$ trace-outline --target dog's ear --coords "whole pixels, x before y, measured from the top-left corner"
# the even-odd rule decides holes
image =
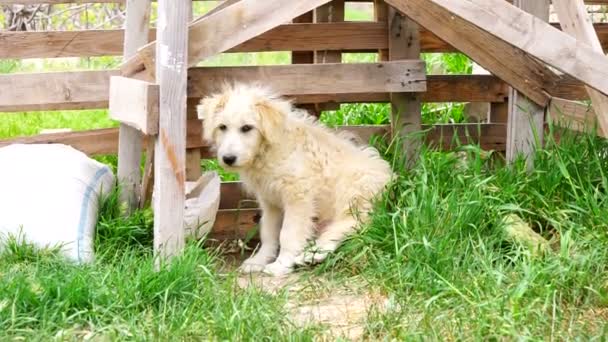
[[[285,111],[281,106],[268,99],[260,99],[255,102],[254,106],[259,118],[259,129],[262,135],[267,140],[272,143],[276,143],[280,142],[284,127],[287,113]]]
[[[227,97],[224,95],[215,95],[203,98],[197,108],[198,119],[202,120],[203,130],[202,135],[203,139],[208,141],[212,141],[213,137],[213,133],[215,129],[216,123],[216,119],[217,115],[224,107],[226,103]]]

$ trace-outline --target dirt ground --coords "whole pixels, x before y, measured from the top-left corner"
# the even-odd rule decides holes
[[[311,325],[321,325],[326,328],[325,334],[322,338],[334,339],[343,338],[350,340],[359,340],[364,339],[366,320],[370,312],[379,313],[388,309],[390,305],[388,297],[380,293],[372,291],[363,279],[350,279],[346,282],[334,279],[328,273],[320,276],[314,274],[310,271],[297,271],[284,277],[276,277],[260,274],[239,275],[237,282],[239,287],[244,289],[253,287],[270,294],[287,296],[286,307],[290,319],[296,326],[303,327]],[[248,255],[225,254],[226,266],[225,271],[235,270]]]

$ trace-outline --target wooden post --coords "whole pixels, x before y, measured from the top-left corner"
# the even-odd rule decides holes
[[[544,120],[546,108],[538,105],[511,87],[509,91],[509,109],[507,128],[507,146],[506,157],[508,162],[513,162],[521,153],[526,159],[526,165],[529,170],[533,169],[534,162],[533,158],[536,148],[542,146],[544,133]],[[514,5],[531,14],[536,16],[545,21],[549,20],[550,0],[514,0]]]
[[[155,156],[154,173],[155,177],[153,201],[154,215],[154,241],[155,253],[163,259],[170,257],[180,252],[184,244],[183,217],[185,193],[186,114],[188,49],[188,22],[191,0],[159,0],[158,11],[156,62],[156,69],[157,81],[160,87],[160,102],[159,133],[155,145]]]
[[[554,0],[553,3],[555,9],[558,14],[559,19],[562,30],[582,42],[587,44],[597,51],[603,53],[602,46],[594,29],[592,21],[588,14],[583,0]],[[586,89],[592,101],[601,131],[600,135],[605,137],[608,136],[608,98],[593,88],[587,86]]]
[[[388,7],[384,0],[374,0],[374,20],[377,22],[388,22]],[[383,49],[378,51],[378,61],[388,61],[389,59],[388,49]]]
[[[326,4],[315,9],[315,22],[319,23],[338,22],[343,22],[345,17],[345,5],[344,0],[334,0]],[[315,63],[342,63],[342,55],[341,51],[330,51],[324,50],[314,52]],[[339,103],[321,103],[317,105],[319,116],[323,110],[337,110],[341,107]]]
[[[196,148],[197,149],[188,149],[186,152],[186,181],[195,181],[199,179],[202,175],[201,162],[201,153],[200,149]],[[190,108],[187,108],[187,119],[197,119],[196,110],[190,110]],[[189,17],[188,21],[191,22],[193,18],[193,12],[191,4],[190,9]],[[226,3],[223,3],[218,6],[221,6]]]
[[[140,169],[142,150],[142,134],[135,128],[121,123],[119,130],[118,168],[117,175],[122,188],[121,197],[122,202],[127,204],[127,214],[138,207],[140,190],[139,189],[141,176]],[[126,16],[123,60],[127,60],[137,53],[137,49],[148,43],[149,30],[150,0],[127,0],[126,5]]]
[[[320,7],[315,10],[316,18],[316,22],[320,23],[337,22],[344,22],[345,8],[344,0],[334,0]],[[315,51],[315,55],[316,63],[341,63],[342,59],[341,51]]]
[[[314,54],[315,55],[314,51],[296,51],[291,53],[291,60],[292,64],[313,64],[315,60]],[[314,11],[310,11],[306,13],[293,19],[293,23],[314,23]],[[297,107],[307,110],[310,114],[318,117],[320,114],[317,108],[316,104],[302,104]]]
[[[416,93],[390,93],[391,105],[391,120],[393,137],[399,136],[402,140],[402,152],[405,153],[407,167],[411,167],[415,164],[419,147],[419,141],[415,138],[407,137],[408,134],[421,130],[421,103],[420,96]],[[388,11],[389,39],[389,58],[391,61],[403,59],[420,59],[420,32],[418,24],[412,20],[402,15],[394,7],[389,7]]]

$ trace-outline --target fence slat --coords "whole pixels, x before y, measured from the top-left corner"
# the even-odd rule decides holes
[[[113,128],[84,131],[46,134],[34,136],[0,140],[0,147],[16,143],[33,144],[59,143],[69,145],[89,155],[116,154],[118,147],[118,128]],[[506,138],[506,124],[489,124],[485,124],[422,125],[422,130],[430,130],[427,141],[447,149],[451,146],[452,137],[456,136],[462,143],[473,143],[479,141],[483,149],[491,150],[504,151]],[[213,154],[206,143],[201,140],[200,136],[201,122],[197,120],[189,120],[188,125],[188,133],[186,143],[188,149],[201,148],[203,157],[212,158]],[[338,130],[346,130],[354,133],[365,140],[372,134],[382,134],[390,129],[388,125],[376,125],[372,126],[340,126]],[[146,142],[145,136],[142,142]]]

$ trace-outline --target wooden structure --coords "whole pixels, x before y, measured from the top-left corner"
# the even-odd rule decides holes
[[[608,48],[608,24],[593,24],[585,20],[583,0],[552,0],[562,19],[563,33],[558,23],[548,23],[549,0],[374,0],[375,20],[367,22],[345,22],[344,0],[227,0],[202,17],[190,21],[192,0],[158,0],[158,30],[149,29],[150,0],[0,0],[0,4],[22,3],[127,2],[126,30],[96,30],[57,32],[0,32],[0,58],[42,58],[123,55],[124,63],[119,70],[0,75],[0,112],[44,110],[110,108],[112,117],[121,121],[121,128],[59,133],[0,141],[0,146],[16,142],[69,144],[89,154],[119,154],[119,177],[125,186],[125,201],[133,208],[141,204],[141,194],[146,194],[150,175],[154,174],[155,247],[165,256],[178,252],[184,242],[181,228],[185,181],[200,176],[200,158],[214,158],[205,142],[201,140],[201,124],[194,112],[199,99],[215,89],[222,79],[262,80],[313,112],[336,108],[339,103],[366,102],[391,102],[393,112],[391,125],[344,127],[365,139],[374,134],[404,135],[422,129],[428,130],[427,141],[449,149],[456,138],[462,143],[479,143],[482,148],[505,152],[510,159],[521,153],[530,156],[535,144],[541,143],[545,121],[575,121],[574,129],[582,129],[587,122],[599,121],[601,134],[607,133],[608,60],[600,50]],[[219,239],[242,238],[254,223],[258,211],[243,199],[238,181],[222,184],[221,210],[211,237]],[[488,122],[431,126],[421,125],[420,107],[423,102],[490,102],[491,112]],[[443,53],[461,51],[492,73],[487,75],[426,75],[419,54],[429,52]],[[291,51],[293,65],[269,66],[197,67],[199,61],[224,52]],[[377,63],[341,64],[342,52],[376,52],[379,56]],[[596,111],[584,110],[576,101],[592,98]],[[142,184],[140,157],[147,149],[147,160]],[[416,145],[406,144],[408,154],[415,159]],[[608,0],[589,0],[588,4],[608,4]]]

